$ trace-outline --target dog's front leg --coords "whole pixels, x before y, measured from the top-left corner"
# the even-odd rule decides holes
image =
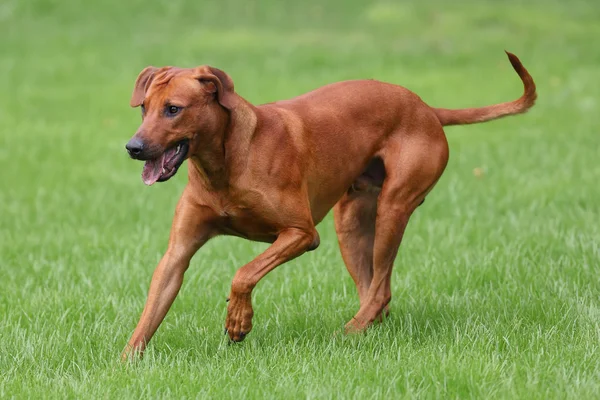
[[[313,227],[305,230],[294,228],[287,229],[281,232],[274,243],[263,253],[237,271],[233,279],[226,318],[225,330],[232,341],[242,341],[252,328],[253,309],[251,303],[251,292],[258,282],[269,272],[278,266],[318,246],[319,240],[317,231]]]
[[[214,215],[209,208],[197,205],[185,191],[177,206],[171,230],[168,248],[155,270],[153,274],[146,304],[140,319],[131,338],[122,354],[122,359],[126,360],[142,354],[146,346],[164,318],[178,293],[182,283],[184,274],[192,257],[196,252],[213,234],[212,222]]]

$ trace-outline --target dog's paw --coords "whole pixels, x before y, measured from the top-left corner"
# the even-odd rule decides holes
[[[228,306],[227,316],[225,324],[225,334],[228,335],[230,340],[234,342],[241,342],[252,329],[252,324],[253,310],[251,304],[250,297],[231,296]]]
[[[122,352],[120,358],[123,363],[135,362],[142,359],[143,355],[144,348],[140,346],[136,347],[128,344]]]
[[[348,322],[345,326],[344,329],[344,333],[347,335],[357,334],[365,332],[369,325],[371,325],[367,322],[363,322],[365,323],[359,321],[355,318],[354,318]]]

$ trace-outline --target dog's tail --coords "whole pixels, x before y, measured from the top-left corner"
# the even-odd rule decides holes
[[[517,56],[509,52],[506,52],[513,67],[520,77],[524,86],[524,93],[519,99],[512,101],[484,107],[459,109],[432,108],[439,120],[443,126],[452,125],[458,125],[478,123],[492,120],[506,116],[524,113],[533,106],[537,97],[536,87],[532,77],[521,63]]]

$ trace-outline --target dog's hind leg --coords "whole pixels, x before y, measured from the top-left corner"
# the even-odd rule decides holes
[[[377,193],[356,191],[350,189],[338,202],[334,208],[335,227],[342,256],[347,269],[356,285],[361,306],[365,300],[373,275],[373,247],[375,235],[375,221],[377,209]]]
[[[448,147],[440,126],[438,135],[436,131],[429,135],[423,133],[404,140],[389,141],[382,156],[387,174],[378,198],[373,251],[373,276],[366,297],[362,300],[360,309],[353,319],[346,324],[346,332],[362,331],[379,318],[391,299],[391,275],[394,261],[410,216],[438,180],[446,165],[448,157]]]

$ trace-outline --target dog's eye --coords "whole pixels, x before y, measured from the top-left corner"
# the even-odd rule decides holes
[[[166,110],[168,115],[173,116],[177,114],[181,109],[180,107],[174,106],[170,105],[172,106],[167,106]]]

